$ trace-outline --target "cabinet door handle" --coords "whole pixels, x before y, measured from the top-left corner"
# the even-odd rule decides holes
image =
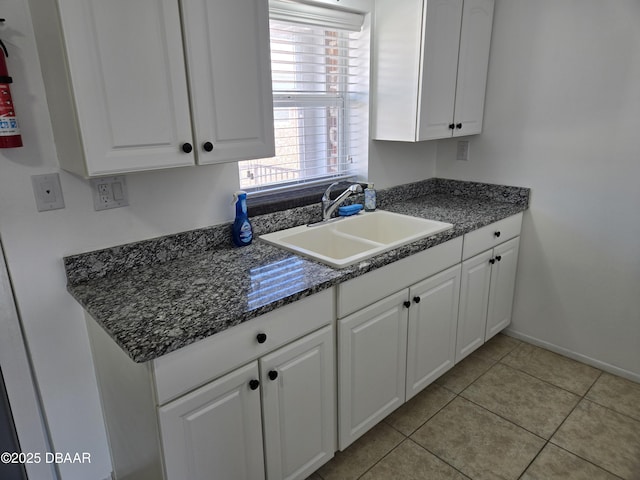
[[[256,390],[258,387],[259,389],[260,384],[259,380],[255,379],[251,379],[249,383],[249,388],[252,390]]]
[[[462,123],[458,123],[457,125],[456,123],[456,129],[462,129]]]
[[[499,255],[494,258],[498,261],[502,260],[501,259],[501,256]]]
[[[276,380],[278,376],[278,372],[276,370],[272,370],[268,372],[268,376],[271,381]]]
[[[405,308],[409,308],[411,306],[411,302],[407,300],[408,301],[404,301],[403,304]]]
[[[420,296],[417,296],[413,297],[413,299],[414,303],[418,304],[419,302],[420,304],[421,298]]]
[[[495,262],[496,261],[495,258],[491,258],[489,261],[489,263],[493,265]]]
[[[495,237],[497,238],[501,236],[501,232],[499,231],[495,231],[494,234]]]
[[[203,150],[204,150],[207,152],[211,152],[213,149],[214,148],[212,143],[208,141],[202,145]]]
[[[189,143],[184,143],[181,148],[184,153],[191,153],[193,149],[192,145]]]
[[[261,344],[265,343],[267,339],[267,335],[264,333],[258,333],[256,336],[256,338],[257,342]]]
[[[455,128],[455,124],[452,123],[448,125],[448,128],[452,130]]]

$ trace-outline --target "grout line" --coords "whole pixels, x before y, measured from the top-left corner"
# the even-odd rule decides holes
[[[623,478],[612,472],[611,472],[602,466],[595,463],[565,448],[550,441],[548,443],[584,461],[610,474],[619,479],[624,480],[624,478]]]
[[[426,447],[420,444],[414,440],[410,438],[408,438],[408,440],[435,457],[454,470],[462,475],[466,478],[473,480],[470,476],[466,474],[458,468],[450,463],[446,460],[442,458],[437,454]]]
[[[550,381],[539,377],[521,368],[516,367],[500,361],[499,363],[504,366],[511,368],[520,372],[524,373],[545,383],[577,396],[582,397],[590,390],[593,385],[592,383],[584,394],[577,393],[566,388],[553,383]],[[598,370],[599,374],[594,382],[599,378],[603,372],[595,367],[590,367]],[[563,358],[568,358],[567,356]]]
[[[484,410],[489,413],[490,413],[520,429],[546,442],[550,441],[549,440],[530,430],[514,422],[514,421],[504,417],[503,416],[472,400],[467,398],[460,395],[460,398]]]
[[[564,419],[557,427],[549,438],[549,442],[550,441],[564,424],[566,421],[585,398],[587,394],[592,387],[595,383],[602,375],[602,371],[601,371],[597,378],[594,381],[587,391],[582,395],[576,404],[571,410],[567,416]]]
[[[403,434],[405,438],[402,440],[388,452],[379,459],[376,461],[371,465],[360,475],[356,478],[360,479],[376,466],[376,465],[382,461],[406,441],[410,439],[409,438]]]
[[[609,411],[627,418],[635,422],[640,422],[640,418],[637,418],[625,413],[619,411],[613,408],[606,405],[604,405],[590,398],[583,397],[581,400],[592,403]]]

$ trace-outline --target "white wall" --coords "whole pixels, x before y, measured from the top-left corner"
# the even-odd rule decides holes
[[[640,139],[640,3],[636,0],[496,0],[495,14],[483,133],[471,139],[469,163],[455,160],[456,141],[439,141],[436,172],[443,177],[527,186],[532,188],[531,207],[525,217],[512,331],[640,381]]]
[[[9,68],[14,80],[12,91],[23,134],[24,148],[0,151],[0,231],[13,280],[19,308],[55,450],[59,452],[91,452],[92,464],[60,466],[61,478],[65,480],[98,480],[107,476],[111,469],[82,308],[66,292],[66,281],[62,261],[63,256],[224,222],[232,219],[231,193],[238,188],[238,176],[235,164],[187,168],[127,175],[130,207],[95,212],[88,182],[59,170],[33,32],[26,0],[0,0],[0,10],[7,21],[0,33],[10,51]],[[435,144],[403,145],[374,142],[371,146],[370,179],[380,187],[415,181],[433,176],[435,169]],[[30,179],[30,175],[59,172],[66,209],[37,213]],[[388,156],[396,163],[387,163]]]

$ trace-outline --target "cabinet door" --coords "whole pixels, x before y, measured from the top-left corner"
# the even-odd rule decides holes
[[[267,0],[182,0],[187,61],[189,74],[191,100],[199,164],[205,164],[274,156],[275,152],[274,141],[269,29]],[[203,147],[206,142],[210,142],[213,148],[209,151]]]
[[[461,267],[457,265],[410,288],[410,296],[412,303],[409,312],[407,358],[406,395],[407,401],[431,383],[454,365],[455,361],[457,325]]]
[[[481,133],[482,125],[490,46],[493,20],[494,0],[464,0],[464,10],[462,16],[462,26],[460,34],[460,49],[459,53],[454,122],[456,127],[453,131],[455,136],[460,136]]]
[[[453,120],[453,108],[456,91],[456,78],[458,66],[458,57],[463,0],[424,0],[425,4],[423,15],[423,37],[421,71],[418,104],[418,125],[417,140],[426,140],[451,136],[451,130],[449,126]]]
[[[253,362],[158,409],[167,480],[207,480],[214,477],[218,480],[264,479],[260,396],[260,389],[251,389],[250,382],[258,379],[258,362]]]
[[[266,356],[260,360],[262,387],[264,438],[267,479],[304,479],[333,457],[336,448],[335,441],[336,436],[334,340],[333,328],[328,326]]]
[[[78,125],[80,129],[86,165],[69,168],[81,174],[92,175],[129,172],[194,164],[194,153],[183,153],[181,145],[192,141],[189,107],[178,3],[171,0],[104,1],[100,0],[59,0],[60,17],[63,28]],[[73,121],[70,117],[59,121]],[[66,159],[60,161],[67,168]]]
[[[485,340],[486,341],[508,326],[511,319],[519,245],[519,236],[494,248],[494,257],[496,260],[492,267]]]
[[[489,292],[491,277],[491,265],[489,261],[493,254],[491,249],[462,262],[462,271],[459,311],[457,333],[456,359],[457,363],[484,343]]]
[[[338,321],[339,395],[339,449],[344,449],[404,402],[405,394],[407,325],[408,310],[403,304],[407,299],[407,290],[403,290]]]

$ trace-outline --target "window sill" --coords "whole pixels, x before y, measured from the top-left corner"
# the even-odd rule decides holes
[[[256,196],[249,195],[247,201],[248,215],[251,217],[304,206],[317,203],[319,205],[325,191],[332,182],[292,190],[277,192]],[[345,188],[355,182],[351,181],[344,181],[333,189],[331,197],[334,198],[342,192]],[[365,183],[360,182],[363,189],[367,187]],[[344,188],[339,188],[341,184]]]

